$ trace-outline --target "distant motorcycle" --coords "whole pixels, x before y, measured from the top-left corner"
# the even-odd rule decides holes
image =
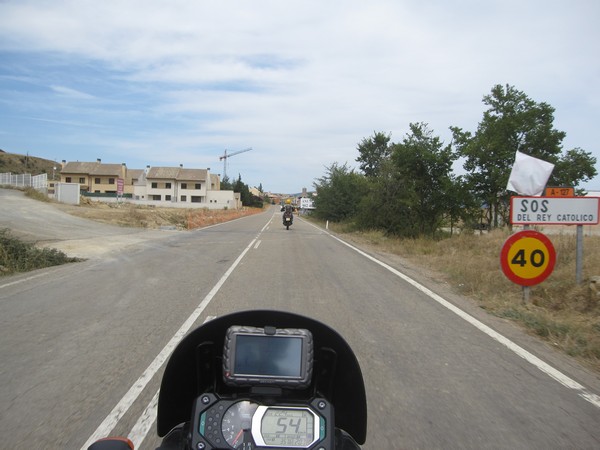
[[[286,230],[289,230],[289,228],[293,223],[293,215],[292,208],[286,205],[284,208],[283,217],[282,215],[283,224],[286,228]]]

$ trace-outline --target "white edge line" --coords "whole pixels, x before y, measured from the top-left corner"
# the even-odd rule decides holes
[[[86,450],[95,441],[108,435],[135,401],[152,378],[164,363],[175,347],[183,338],[204,310],[245,255],[258,239],[254,238],[238,257],[217,283],[183,324],[171,339],[113,409],[81,448],[81,450]]]
[[[388,270],[428,296],[463,319],[471,324],[490,337],[506,347],[525,360],[536,367],[567,388],[578,391],[578,395],[598,408],[600,408],[600,396],[589,392],[586,388],[577,382],[540,359],[534,355],[459,308],[424,286],[401,272],[352,245],[326,231],[322,230],[331,237],[372,261]],[[322,229],[312,224],[312,225],[321,230]]]
[[[34,275],[14,281],[0,285],[0,289],[8,287],[14,285],[18,284],[35,279],[40,277],[49,275],[51,273],[49,272],[44,272],[36,275]]]
[[[148,433],[154,424],[157,418],[157,413],[158,399],[160,390],[159,388],[149,403],[128,435],[128,438],[133,442],[136,449],[140,448]],[[207,316],[203,323],[206,323],[216,318],[216,316]]]
[[[138,449],[140,447],[157,418],[157,410],[158,398],[160,390],[157,391],[141,415],[129,434],[128,437],[134,444],[134,448]]]

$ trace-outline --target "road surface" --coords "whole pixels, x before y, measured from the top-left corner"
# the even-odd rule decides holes
[[[368,436],[363,449],[439,448],[498,449],[600,448],[600,378],[518,330],[512,324],[490,317],[397,257],[367,253],[298,218],[288,232],[281,224],[279,212],[272,208],[261,214],[192,232],[148,233],[143,240],[136,230],[104,229],[107,248],[85,262],[0,278],[0,434],[3,438],[2,448],[81,448],[94,433],[130,435],[142,450],[157,447],[152,414],[152,401],[159,387],[163,356],[168,354],[168,345],[189,317],[195,327],[208,318],[244,309],[269,308],[287,310],[315,317],[339,331],[356,352],[365,378],[368,406]],[[23,207],[23,221],[35,221],[36,211]],[[5,218],[7,201],[0,197],[0,228]],[[69,239],[57,233],[51,238],[58,244]],[[111,247],[113,234],[123,245]],[[22,201],[34,209],[38,204]]]

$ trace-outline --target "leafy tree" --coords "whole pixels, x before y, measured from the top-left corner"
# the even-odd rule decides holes
[[[363,229],[378,229],[390,234],[415,237],[419,234],[414,216],[415,209],[411,208],[412,200],[409,191],[404,190],[402,177],[395,167],[391,160],[383,161],[379,169],[379,176],[368,178],[368,190],[360,202],[357,218],[357,226]]]
[[[359,144],[357,149],[361,155],[355,160],[360,163],[360,168],[367,177],[373,177],[378,175],[383,162],[391,156],[391,149],[389,145],[391,137],[388,133],[388,136],[381,132],[375,132],[372,138],[364,138]]]
[[[438,229],[447,207],[447,201],[448,191],[452,183],[451,175],[453,162],[456,158],[449,145],[444,147],[439,137],[433,136],[433,132],[422,122],[417,124],[410,124],[410,133],[404,138],[402,143],[395,145],[393,150],[392,159],[403,181],[405,188],[413,200],[411,206],[414,210],[414,214],[419,232],[432,234]]]
[[[471,190],[481,203],[488,207],[488,222],[497,227],[502,217],[506,221],[508,200],[506,187],[516,151],[554,163],[558,162],[565,133],[553,128],[554,108],[545,103],[536,103],[522,92],[509,85],[503,86],[497,85],[492,88],[491,94],[483,97],[483,102],[488,108],[474,135],[456,127],[451,127],[454,143],[460,155],[465,158],[464,168],[467,172],[465,178]]]
[[[456,176],[452,175],[450,182],[447,187],[445,193],[446,193],[445,202],[446,206],[444,215],[444,219],[450,227],[451,234],[453,233],[454,227],[460,223],[461,227],[480,228],[479,221],[481,217],[481,208],[469,190],[468,185],[465,181],[463,176]]]
[[[425,123],[410,124],[410,130],[401,143],[389,145],[390,157],[381,161],[378,168],[377,176],[366,177],[369,181],[369,190],[361,203],[357,223],[361,228],[377,228],[393,234],[409,237],[414,237],[424,234],[435,234],[446,217],[459,217],[457,201],[461,201],[452,197],[459,192],[459,186],[455,181],[452,174],[452,165],[456,157],[450,146],[444,146],[440,139],[434,135]]]
[[[220,189],[223,190],[233,190],[233,185],[230,180],[228,176],[227,175],[221,180],[220,185]]]
[[[251,207],[262,207],[263,205],[262,199],[259,198],[252,195],[247,184],[243,183],[240,174],[238,174],[238,179],[233,185],[232,190],[237,193],[240,193],[240,198],[243,205]]]
[[[332,166],[326,167],[326,175],[318,179],[313,183],[317,193],[315,200],[315,210],[314,214],[321,219],[337,222],[348,219],[353,218],[356,214],[360,200],[366,191],[366,182],[365,177],[348,168],[347,164],[339,165],[333,162]]]
[[[567,151],[565,155],[557,162],[548,183],[552,186],[570,186],[577,187],[581,182],[585,182],[594,178],[597,174],[595,166],[597,160],[588,152],[586,152],[580,148],[575,148]]]

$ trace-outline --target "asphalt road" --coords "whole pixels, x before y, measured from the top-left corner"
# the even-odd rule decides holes
[[[76,239],[83,245],[86,225],[92,226],[89,238],[105,240],[105,248],[95,249],[89,261],[0,278],[0,448],[80,448],[104,422],[118,416],[107,434],[134,435],[139,443],[146,423],[144,412],[158,389],[161,369],[147,371],[185,321],[196,311],[194,327],[209,317],[249,308],[285,309],[317,318],[338,330],[356,351],[365,379],[369,412],[368,437],[363,449],[468,448],[544,449],[553,448],[600,448],[600,378],[516,329],[512,324],[492,318],[400,258],[361,252],[299,218],[288,232],[282,227],[277,210],[193,232],[145,233],[85,222]],[[0,226],[26,223],[34,237],[39,205],[24,199],[17,210],[0,192]],[[57,213],[56,231],[47,239],[60,246],[74,236],[68,217]],[[154,449],[158,442],[153,427],[139,448]],[[132,387],[138,386],[139,395],[131,396]]]

